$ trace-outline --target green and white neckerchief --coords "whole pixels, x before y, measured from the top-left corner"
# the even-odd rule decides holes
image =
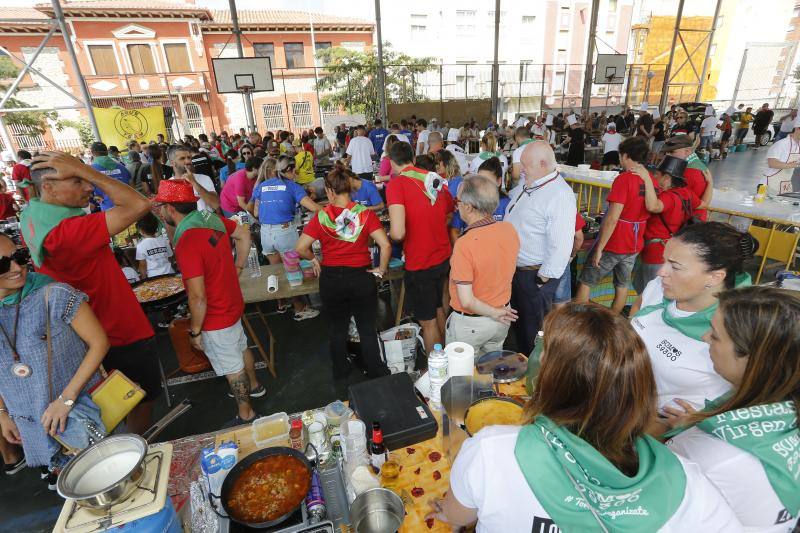
[[[481,160],[487,160],[493,157],[501,158],[502,152],[499,151],[493,152],[484,151],[479,153],[478,156]]]
[[[407,177],[419,184],[421,190],[428,198],[432,205],[435,203],[439,192],[444,184],[444,180],[437,173],[432,172],[409,165],[409,166],[402,170],[399,175]]]
[[[661,310],[662,319],[665,324],[677,330],[686,336],[696,340],[701,341],[704,334],[709,330],[712,317],[718,306],[717,302],[707,308],[698,311],[686,317],[674,316],[668,312],[668,307],[672,301],[664,297],[661,302],[641,308],[634,316],[639,317]],[[735,286],[740,287],[751,285],[751,279],[748,273],[737,274]]]
[[[521,148],[530,143],[535,141],[535,139],[526,139],[525,141],[521,142],[518,146],[518,148]]]
[[[686,159],[687,163],[687,167],[697,169],[703,171],[707,170],[707,166],[693,151]]]
[[[85,215],[84,209],[68,207],[43,202],[37,198],[33,198],[22,212],[20,216],[20,229],[26,244],[28,245],[31,257],[36,267],[41,267],[44,260],[44,242],[48,234],[65,219]]]
[[[699,429],[756,457],[764,469],[769,482],[788,512],[796,517],[800,511],[800,431],[797,425],[797,411],[793,401],[785,401],[748,407],[725,412],[705,419],[696,425]]]
[[[181,237],[187,230],[194,229],[209,229],[220,232],[226,232],[225,226],[219,216],[207,210],[195,210],[184,217],[177,226],[175,232],[173,239],[174,245],[177,246]]]
[[[521,428],[515,447],[515,456],[522,472],[537,500],[564,533],[591,531],[637,532],[658,530],[673,517],[684,499],[686,476],[680,461],[668,448],[649,436],[640,437],[634,444],[639,464],[636,476],[630,477],[621,472],[589,443],[540,414],[534,422]]]
[[[330,204],[318,212],[318,219],[323,228],[327,230],[330,235],[337,239],[347,242],[355,242],[359,237],[362,231],[365,226],[368,213],[368,208],[356,202],[351,202],[347,207],[343,209],[339,215],[335,215],[334,207]]]

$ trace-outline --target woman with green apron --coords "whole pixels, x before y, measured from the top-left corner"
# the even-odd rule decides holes
[[[707,478],[718,488],[744,527],[777,533],[792,531],[798,523],[800,512],[800,432],[798,428],[798,407],[800,399],[800,298],[795,293],[767,287],[749,287],[723,292],[719,297],[719,306],[711,321],[711,328],[704,337],[710,346],[710,356],[717,372],[734,385],[731,394],[707,406],[703,412],[689,410],[689,415],[672,420],[675,425],[683,427],[692,426],[666,443],[676,452],[698,464]]]
[[[644,342],[649,353],[658,390],[658,408],[661,413],[688,404],[697,409],[702,408],[707,400],[712,400],[729,391],[731,384],[716,372],[709,356],[708,345],[702,338],[710,326],[710,319],[717,307],[717,295],[726,289],[750,284],[750,276],[744,272],[743,264],[757,249],[758,243],[749,234],[740,232],[730,225],[718,222],[708,222],[686,226],[679,231],[665,244],[663,264],[657,273],[658,277],[648,284],[632,310],[632,325]]]
[[[656,403],[656,388],[646,348],[625,318],[597,304],[570,303],[551,312],[544,321],[544,353],[534,392],[526,408],[523,426],[489,426],[465,441],[451,468],[450,489],[444,499],[432,502],[435,511],[428,517],[466,526],[477,521],[477,532],[573,532],[606,531],[649,532],[742,531],[728,504],[695,465],[673,454],[668,448],[646,434]]]

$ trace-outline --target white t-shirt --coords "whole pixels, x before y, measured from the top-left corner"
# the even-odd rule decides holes
[[[800,143],[796,142],[791,136],[787,136],[772,144],[767,153],[767,159],[776,159],[782,163],[794,162],[800,160]],[[767,167],[763,170],[761,178],[759,183],[768,185],[769,192],[775,194],[779,194],[786,191],[781,190],[781,183],[786,181],[790,191],[792,190],[791,186],[794,169],[776,169]]]
[[[131,284],[140,281],[140,277],[137,271],[129,266],[124,266],[126,267],[122,267],[122,271],[126,278],[129,284]]]
[[[169,258],[174,254],[166,237],[162,236],[144,238],[136,245],[136,261],[146,260],[147,269],[147,276],[152,277],[161,275],[174,273]]]
[[[397,139],[398,140],[404,142],[408,144],[412,144],[408,138],[405,134],[399,133],[389,133],[384,140],[382,150],[385,154],[386,150],[386,145],[388,137],[392,135],[396,137]]]
[[[519,427],[513,426],[490,426],[480,431],[476,436],[465,441],[451,469],[450,482],[453,494],[463,506],[478,510],[477,533],[533,532],[560,533],[559,529],[536,498],[518,465],[514,453]],[[686,490],[683,500],[675,513],[659,531],[667,533],[676,532],[717,532],[742,531],[734,514],[714,486],[704,477],[697,465],[679,457],[686,475]]]
[[[788,136],[772,144],[767,153],[767,159],[774,158],[781,162],[786,162],[789,160],[790,154],[800,152],[800,147],[797,142]],[[766,170],[771,174],[776,172],[777,169],[770,169]]]
[[[469,164],[468,164],[464,150],[460,146],[453,144],[449,144],[445,149],[453,153],[459,165],[462,176],[466,174],[469,168]]]
[[[327,150],[331,150],[331,144],[329,140],[325,137],[319,138],[314,137],[312,145],[315,153],[315,157],[319,158],[321,153]],[[325,157],[330,157],[330,154],[327,156]]]
[[[613,133],[606,132],[601,139],[604,144],[604,154],[610,152],[619,150],[619,146],[622,141],[622,136],[618,133]]]
[[[358,136],[351,139],[347,149],[346,154],[351,156],[351,169],[355,174],[369,173],[373,173],[373,164],[371,156],[375,153],[373,145],[368,137]]]
[[[791,513],[787,511],[770,484],[762,464],[755,456],[697,428],[693,427],[676,436],[666,443],[673,451],[698,465],[703,473],[720,492],[733,510],[746,530],[773,533],[790,533],[798,521],[797,517],[790,519]]]
[[[195,179],[199,185],[208,191],[216,194],[216,192],[213,181],[209,176],[202,174],[194,174]],[[212,209],[207,205],[205,201],[200,198],[200,195],[196,187],[193,187],[195,195],[198,199],[197,204],[197,210],[203,210],[212,211]]]
[[[699,411],[704,408],[706,399],[713,400],[730,390],[731,384],[715,372],[709,353],[708,344],[688,337],[664,323],[661,310],[656,310],[646,315],[633,318],[632,325],[644,342],[650,356],[658,392],[658,404],[660,409],[677,397],[691,403]],[[658,277],[647,285],[642,295],[642,307],[660,303],[663,298],[662,278]],[[666,310],[674,316],[690,316],[694,313],[679,310],[673,301]]]
[[[428,140],[430,132],[426,129],[419,133],[417,138],[416,155],[426,154],[428,150]],[[421,144],[424,146],[420,149],[419,145]]]
[[[716,130],[716,126],[718,122],[717,117],[713,116],[709,116],[704,119],[701,123],[701,135],[706,136],[714,134]]]
[[[472,173],[477,173],[481,165],[485,160],[478,156],[476,156],[471,160],[469,171]],[[503,175],[505,175],[508,166],[508,162],[507,158],[503,153],[497,158],[501,161],[503,171]]]
[[[515,149],[512,154],[512,164],[520,164],[521,162],[521,156],[524,150],[528,143],[525,144],[520,146]]]
[[[451,142],[455,142],[459,141],[459,129],[454,127],[449,129],[446,139],[446,141]]]
[[[533,137],[540,136],[546,138],[547,136],[547,129],[542,123],[542,125],[534,123],[530,130]]]
[[[787,116],[781,121],[780,130],[778,131],[785,133],[790,133],[794,128],[794,120],[791,116]]]

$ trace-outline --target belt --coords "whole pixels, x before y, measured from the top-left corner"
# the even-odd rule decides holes
[[[286,222],[278,224],[261,224],[263,225],[273,227],[279,226],[283,229],[286,229],[293,225],[293,221],[289,221],[291,222]]]
[[[538,271],[541,267],[541,265],[533,265],[531,266],[517,266],[516,269],[518,271]]]
[[[457,310],[453,308],[452,310],[453,312],[466,317],[478,317],[483,316],[483,315],[468,313],[460,311]]]

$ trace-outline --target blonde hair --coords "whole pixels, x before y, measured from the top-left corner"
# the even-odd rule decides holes
[[[481,140],[481,144],[486,147],[486,152],[496,152],[497,148],[497,142],[495,137],[492,132],[486,132]]]
[[[273,158],[265,158],[263,162],[259,168],[258,175],[258,179],[262,180],[267,179],[276,175],[276,165],[277,161]]]

